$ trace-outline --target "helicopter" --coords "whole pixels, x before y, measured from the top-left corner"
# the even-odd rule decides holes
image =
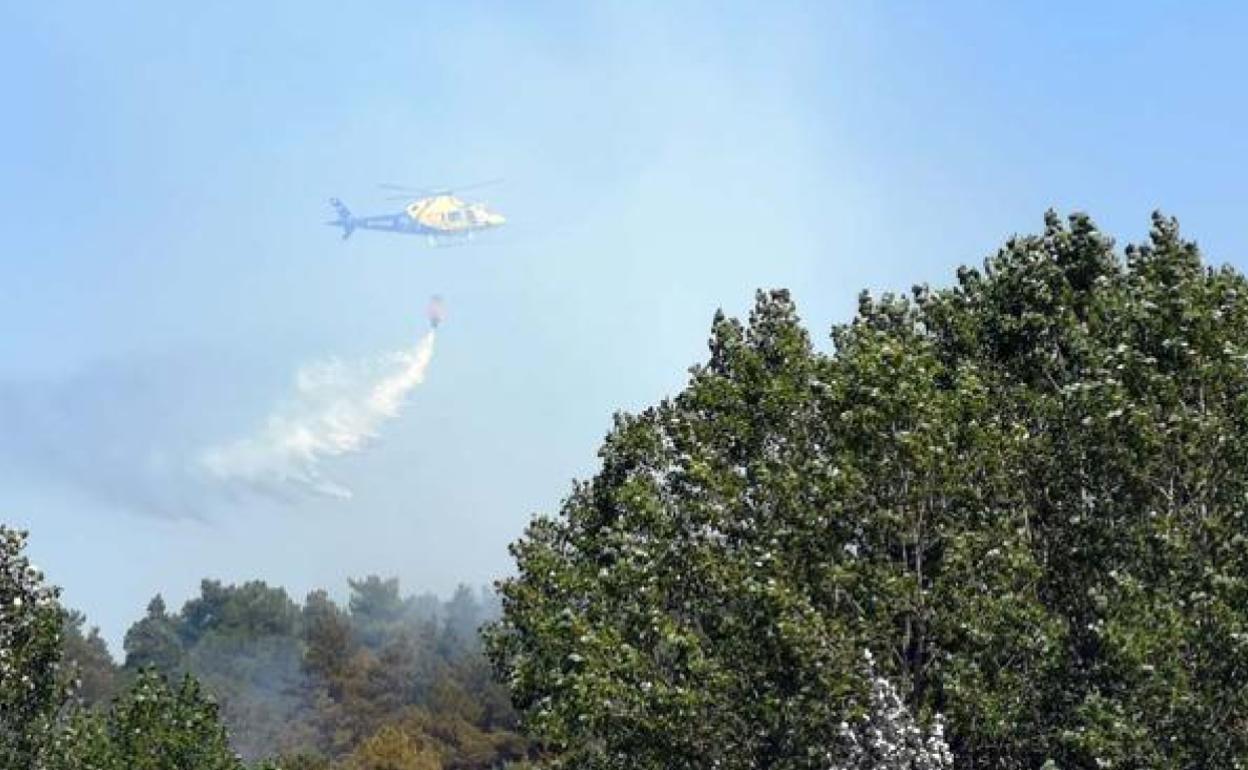
[[[325,223],[342,229],[342,239],[347,239],[356,229],[381,231],[425,236],[430,246],[446,246],[472,240],[476,233],[499,227],[506,222],[505,217],[491,210],[483,203],[466,201],[456,196],[449,188],[437,189],[420,189],[391,184],[381,184],[382,189],[406,191],[406,195],[390,196],[410,201],[403,209],[394,213],[360,216],[355,216],[338,197],[329,200],[338,218]],[[474,189],[496,183],[501,180],[487,182],[461,187],[459,191]]]

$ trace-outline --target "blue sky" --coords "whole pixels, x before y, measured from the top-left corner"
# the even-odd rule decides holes
[[[1248,72],[1248,12],[1237,4],[919,3],[129,3],[0,4],[0,81],[7,107],[0,140],[0,520],[32,529],[32,555],[115,644],[157,590],[176,606],[206,577],[269,580],[301,593],[369,572],[399,575],[409,589],[448,591],[459,581],[484,582],[508,570],[506,549],[534,511],[554,511],[574,478],[589,475],[613,410],[641,408],[680,388],[688,366],[702,359],[714,309],[745,313],[757,287],[789,286],[822,345],[829,325],[848,318],[859,290],[948,283],[957,264],[981,260],[1012,233],[1037,230],[1044,209],[1086,210],[1122,242],[1141,238],[1154,207],[1176,215],[1213,262],[1245,266],[1248,140],[1242,73]],[[255,430],[308,361],[363,358],[410,345],[423,329],[422,306],[437,291],[451,309],[426,380],[373,447],[332,467],[358,493],[352,501],[214,495],[179,483],[151,461]],[[365,213],[390,208],[376,184],[451,185],[505,177],[480,195],[510,218],[506,229],[471,247],[431,250],[416,240],[362,232],[344,243],[326,226],[330,195]]]

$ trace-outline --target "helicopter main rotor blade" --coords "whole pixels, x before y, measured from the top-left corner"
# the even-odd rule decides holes
[[[418,188],[404,185],[389,183],[383,183],[377,185],[379,188],[388,190],[399,191],[417,194],[422,194],[428,191],[431,188]]]
[[[472,190],[494,185],[504,182],[503,178],[496,178],[494,179],[488,180],[468,185],[449,188],[459,192]]]
[[[415,187],[392,183],[379,183],[378,188],[394,191],[410,193],[420,195],[442,195],[477,189],[501,183],[503,179],[498,178],[461,186]]]

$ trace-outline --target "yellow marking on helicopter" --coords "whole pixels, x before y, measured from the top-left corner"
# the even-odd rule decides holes
[[[417,200],[404,208],[410,219],[423,226],[443,233],[452,234],[484,228],[501,226],[507,221],[502,215],[492,212],[483,204],[470,204],[451,194],[444,194]]]

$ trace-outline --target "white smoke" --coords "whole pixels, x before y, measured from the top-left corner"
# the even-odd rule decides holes
[[[238,484],[283,497],[292,489],[343,499],[351,498],[351,490],[323,475],[320,464],[326,459],[359,452],[378,436],[381,426],[398,415],[408,394],[422,382],[433,353],[435,332],[431,329],[412,350],[396,352],[375,360],[351,363],[333,360],[304,367],[297,373],[293,397],[272,412],[259,434],[206,450],[197,457],[200,468],[219,481]]]

